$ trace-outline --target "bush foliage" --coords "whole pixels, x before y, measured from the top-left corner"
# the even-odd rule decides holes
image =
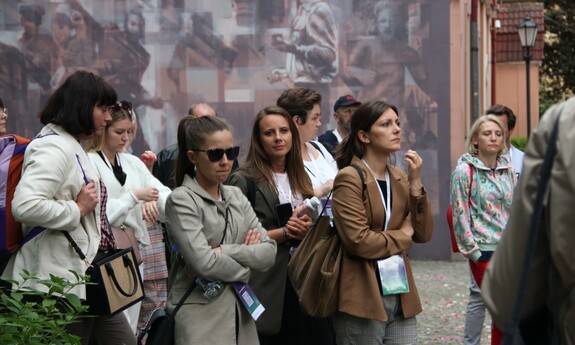
[[[77,282],[69,282],[59,277],[51,275],[49,280],[39,278],[33,273],[24,270],[20,275],[24,282],[8,281],[17,287],[9,291],[0,291],[0,344],[25,344],[29,345],[46,344],[80,344],[80,338],[67,332],[66,326],[77,321],[86,314],[87,307],[83,305],[77,295],[70,293],[72,288],[87,283],[87,277],[72,271]],[[38,284],[47,287],[48,293],[24,285],[33,280]]]

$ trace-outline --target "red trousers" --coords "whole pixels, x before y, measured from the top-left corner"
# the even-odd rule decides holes
[[[469,262],[472,274],[478,286],[481,288],[482,280],[489,263],[488,261],[478,261],[475,263],[470,259]],[[491,332],[492,337],[491,342],[492,345],[500,345],[503,335],[501,331],[496,325],[496,324],[492,322],[492,334]]]

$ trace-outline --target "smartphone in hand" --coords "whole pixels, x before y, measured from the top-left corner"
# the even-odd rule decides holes
[[[293,212],[292,204],[290,203],[282,203],[284,204],[280,204],[276,205],[276,217],[279,227],[282,227],[286,225],[288,220],[292,216]]]

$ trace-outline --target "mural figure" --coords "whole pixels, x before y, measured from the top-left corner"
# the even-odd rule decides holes
[[[394,0],[384,0],[375,4],[374,9],[376,24],[376,35],[359,41],[350,54],[348,70],[349,74],[348,79],[351,83],[360,85],[358,100],[368,100],[381,98],[394,105],[398,108],[400,116],[406,116],[406,95],[407,73],[412,77],[417,86],[425,90],[427,89],[427,74],[418,52],[408,44],[405,36],[407,19],[407,8],[402,2]],[[413,144],[415,140],[411,126],[415,124],[408,120],[407,127],[405,131],[408,144]]]
[[[338,73],[338,44],[337,29],[333,13],[329,5],[324,0],[301,0],[296,16],[292,19],[290,37],[286,38],[280,34],[273,34],[272,39],[272,47],[282,52],[287,53],[285,69],[278,69],[273,72],[272,81],[278,81],[288,77],[293,86],[313,89],[319,92],[322,96],[323,101],[321,109],[322,115],[322,132],[330,121],[330,84]]]
[[[24,55],[28,74],[28,78],[31,83],[37,83],[43,90],[51,90],[50,80],[52,74],[55,70],[56,58],[56,46],[51,36],[45,33],[40,33],[40,27],[42,23],[42,19],[45,14],[45,10],[42,6],[34,5],[23,5],[19,7],[20,23],[24,31],[18,41],[19,48]]]

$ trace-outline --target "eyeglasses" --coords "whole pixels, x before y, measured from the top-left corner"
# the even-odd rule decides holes
[[[5,108],[0,108],[0,113],[7,114],[8,114],[8,109],[4,107]]]
[[[131,102],[127,101],[118,101],[118,102],[110,106],[110,111],[116,112],[121,110],[122,109],[130,113],[131,113],[132,109],[132,105]]]
[[[239,155],[240,147],[238,146],[233,146],[226,149],[220,148],[216,148],[204,150],[200,149],[192,149],[192,151],[205,152],[207,153],[208,159],[212,162],[219,162],[223,158],[224,152],[228,160],[232,161],[236,159]]]

